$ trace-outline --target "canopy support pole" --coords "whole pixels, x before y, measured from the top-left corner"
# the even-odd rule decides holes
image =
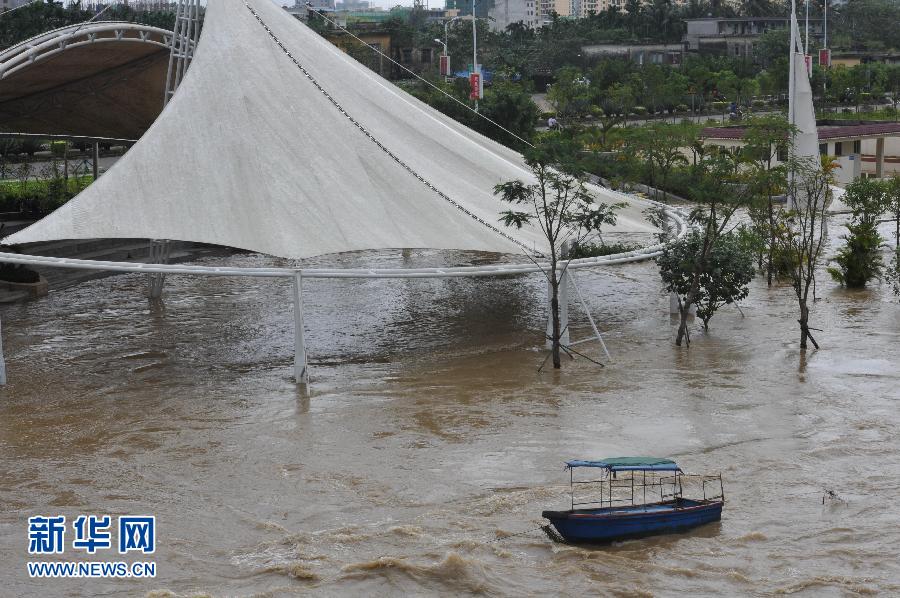
[[[302,273],[298,271],[294,273],[293,282],[293,301],[294,323],[295,342],[294,367],[295,380],[297,384],[309,384],[308,361],[304,333],[304,329],[302,299]]]
[[[150,244],[150,263],[155,264],[167,264],[170,252],[170,241],[154,239]],[[148,275],[149,279],[148,287],[148,295],[150,299],[158,299],[161,297],[165,279],[165,273],[161,272],[156,272]]]
[[[566,346],[570,345],[570,336],[568,324],[568,287],[569,277],[568,268],[564,268],[559,276],[559,289],[558,296],[560,328],[560,343]],[[552,303],[553,289],[551,284],[548,278],[547,285],[548,293],[547,297],[548,313],[545,348],[552,349],[553,323]]]
[[[2,337],[2,324],[0,324],[0,386],[6,385],[6,369],[3,352]]]

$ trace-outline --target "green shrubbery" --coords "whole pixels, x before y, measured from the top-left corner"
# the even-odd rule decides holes
[[[70,177],[67,182],[62,176],[44,180],[12,181],[0,181],[0,212],[22,212],[28,215],[39,216],[47,214],[61,206],[91,183],[93,179],[90,175],[81,177]]]
[[[583,243],[573,246],[570,250],[567,256],[570,259],[577,259],[619,254],[637,250],[642,245],[631,243],[613,243],[609,244],[600,242],[602,243]]]

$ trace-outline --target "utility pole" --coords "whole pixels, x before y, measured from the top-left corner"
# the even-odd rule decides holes
[[[481,95],[482,83],[480,70],[477,63],[477,33],[475,7],[475,0],[472,0],[472,21],[473,43],[473,73],[478,75],[477,79],[478,89],[474,90],[475,96],[475,111],[477,112],[479,108],[479,99]]]

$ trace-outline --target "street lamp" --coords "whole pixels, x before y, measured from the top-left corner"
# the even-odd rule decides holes
[[[476,23],[475,0],[472,0],[472,16],[473,50],[473,73],[477,75],[478,90],[473,90],[472,95],[475,95],[475,111],[478,112],[478,101],[481,95],[482,84],[480,70],[477,63],[477,30]],[[473,80],[471,75],[469,80]]]
[[[435,42],[441,44],[443,47],[443,56],[446,62],[445,72],[443,73],[446,77],[450,77],[450,65],[448,47],[448,28],[451,23],[461,18],[457,16],[445,21],[444,28],[445,31],[444,42],[437,38],[434,39]]]

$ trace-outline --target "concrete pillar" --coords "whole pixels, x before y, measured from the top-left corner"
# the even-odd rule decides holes
[[[568,298],[569,276],[568,271],[563,271],[560,277],[558,302],[559,300],[559,307],[560,327],[562,331],[560,338],[560,342],[564,345],[570,345],[570,332],[568,326]],[[551,306],[552,296],[552,286],[548,279],[547,283],[548,295],[548,317],[545,347],[549,349],[552,348],[552,343],[553,323]]]
[[[2,337],[2,325],[0,325],[0,386],[5,385],[6,383],[6,370],[4,358],[3,354]]]
[[[302,275],[299,271],[295,273],[293,281],[293,305],[295,328],[295,345],[294,366],[295,380],[297,384],[309,384],[308,365],[308,359],[305,342],[302,303]]]
[[[884,174],[885,140],[884,136],[876,139],[875,173],[876,178],[882,178]]]

